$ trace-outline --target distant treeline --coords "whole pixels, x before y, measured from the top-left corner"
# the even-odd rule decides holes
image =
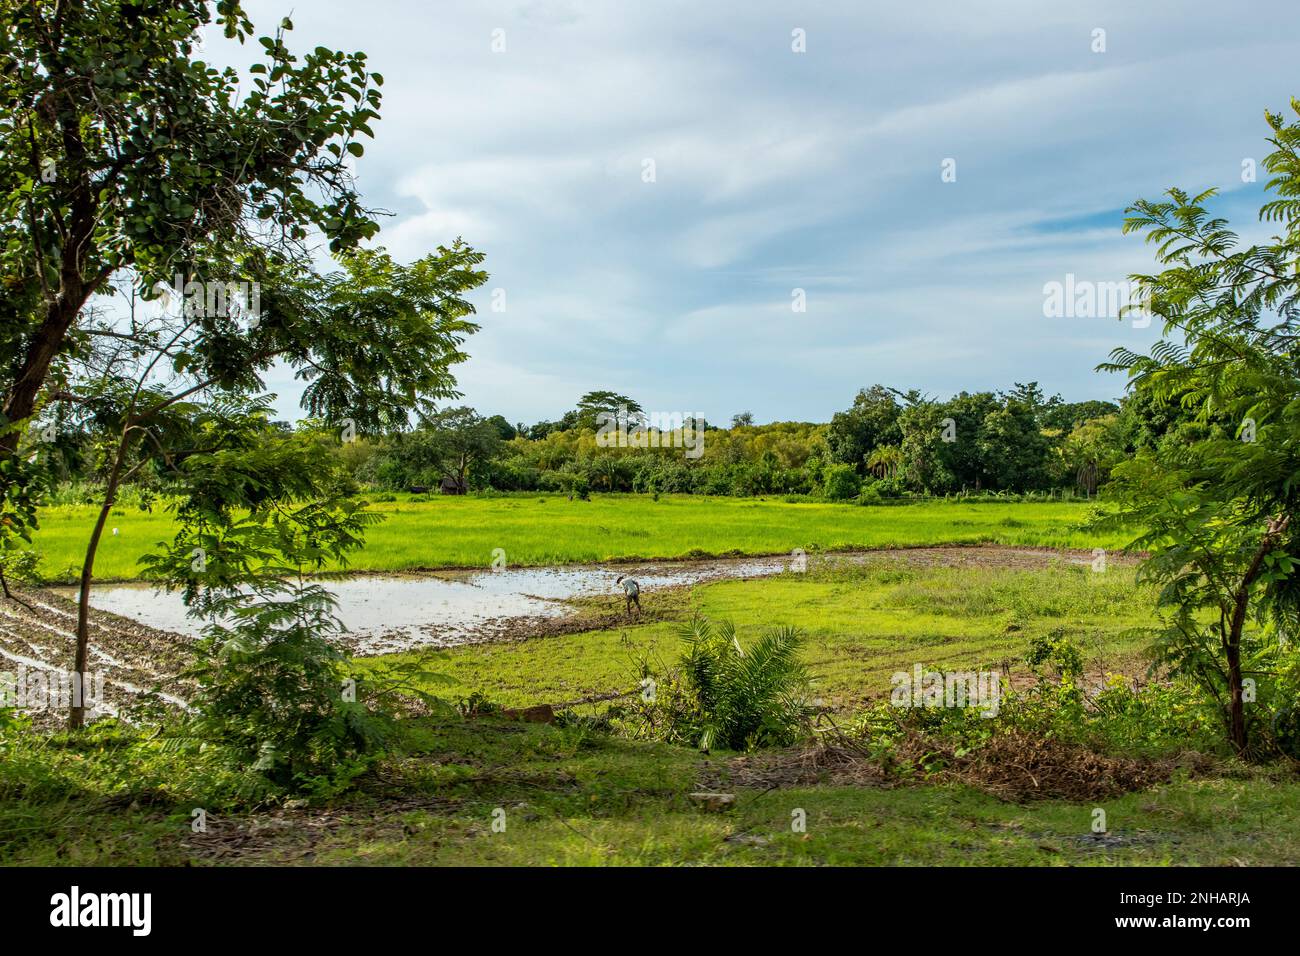
[[[1068,490],[1091,497],[1107,482],[1111,467],[1144,446],[1154,445],[1179,427],[1197,427],[1180,420],[1177,407],[1155,409],[1133,399],[1069,403],[1056,396],[1045,398],[1036,382],[999,392],[962,393],[943,401],[878,385],[860,390],[849,408],[835,414],[829,423],[780,422],[756,426],[747,412],[735,415],[729,427],[686,421],[687,438],[648,426],[638,434],[637,423],[654,421],[633,398],[610,391],[591,392],[558,421],[512,425],[500,416],[483,417],[468,408],[450,409],[406,433],[357,439],[339,449],[353,477],[369,486],[391,490],[426,487],[432,490],[689,493],[715,495],[813,495],[838,500],[964,493]],[[611,420],[622,424],[629,437],[621,448],[608,433]]]
[[[508,491],[685,493],[715,495],[808,495],[838,500],[935,495],[1064,491],[1090,496],[1106,485],[1112,466],[1143,448],[1212,426],[1183,420],[1177,406],[1153,408],[1143,400],[1064,402],[1058,395],[1046,399],[1035,382],[1003,392],[962,393],[943,401],[878,385],[860,390],[849,407],[826,423],[780,422],[756,426],[748,412],[737,413],[727,428],[687,418],[684,428],[661,432],[633,398],[610,391],[591,392],[558,421],[513,425],[499,415],[485,417],[469,407],[455,407],[430,416],[413,429],[382,435],[353,435],[319,422],[303,422],[298,430],[317,433],[323,453],[332,455],[359,485],[382,491],[426,489],[430,492]],[[93,436],[87,436],[85,449],[63,440],[61,478],[73,481],[98,479]]]

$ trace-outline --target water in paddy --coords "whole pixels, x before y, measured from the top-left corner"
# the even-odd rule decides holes
[[[356,653],[375,654],[422,646],[450,646],[493,639],[528,620],[562,617],[573,612],[567,600],[607,594],[621,600],[622,590],[614,583],[619,575],[633,576],[642,587],[642,602],[653,600],[655,589],[720,579],[765,576],[783,572],[792,559],[779,556],[606,567],[507,568],[496,571],[451,572],[436,574],[361,575],[325,581],[338,600],[337,615],[348,633],[347,643]],[[188,617],[179,593],[161,592],[146,584],[101,585],[92,589],[91,604],[94,608],[127,617],[156,628],[193,635],[199,634],[204,622]],[[78,589],[60,589],[74,599]]]

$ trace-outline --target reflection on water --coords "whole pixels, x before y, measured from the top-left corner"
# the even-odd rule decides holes
[[[449,646],[486,639],[524,618],[558,618],[572,611],[564,600],[606,594],[622,597],[615,581],[620,574],[634,576],[648,598],[656,588],[692,584],[707,580],[771,575],[782,572],[791,561],[786,556],[748,559],[723,559],[676,564],[664,563],[608,568],[604,567],[510,568],[494,571],[449,572],[436,575],[365,575],[325,581],[338,600],[337,615],[349,633],[348,645],[358,653],[374,654],[426,645]],[[155,628],[193,635],[201,633],[204,622],[188,617],[178,592],[161,592],[146,584],[120,584],[93,588],[90,603],[97,609],[128,617]],[[74,588],[61,590],[75,599]]]

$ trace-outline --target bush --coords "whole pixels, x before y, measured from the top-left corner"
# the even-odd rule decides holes
[[[1002,685],[995,714],[990,716],[979,707],[902,707],[881,701],[859,716],[848,729],[849,739],[860,742],[880,765],[902,776],[940,774],[967,758],[985,762],[1019,741],[1055,742],[1084,752],[1128,759],[1163,760],[1190,750],[1208,754],[1223,752],[1212,707],[1189,681],[1155,682],[1140,687],[1119,675],[1110,675],[1102,688],[1091,697],[1080,690],[1073,669],[1073,649],[1066,641],[1044,641],[1031,656],[1040,656],[1033,685],[1018,690]]]
[[[732,622],[715,624],[698,614],[679,631],[686,648],[676,670],[657,673],[646,661],[642,665],[643,688],[652,689],[634,709],[631,723],[638,735],[697,746],[706,751],[716,748],[739,750],[792,744],[810,731],[811,710],[807,703],[808,676],[798,657],[805,635],[793,627],[770,628],[747,651],[740,646]]]
[[[41,558],[40,552],[29,549],[0,551],[0,575],[8,583],[40,584],[41,576],[38,570]]]
[[[843,464],[830,465],[826,470],[823,487],[824,494],[827,499],[834,501],[847,501],[857,496],[861,486],[861,479],[851,465]]]
[[[869,482],[864,484],[857,498],[857,503],[863,506],[881,504],[884,500],[875,482]]]
[[[218,742],[236,764],[259,772],[274,786],[288,790],[312,788],[340,789],[368,766],[368,757],[379,751],[387,736],[388,719],[367,709],[355,684],[345,684],[343,666],[347,658],[326,636],[340,629],[332,614],[333,598],[319,586],[309,584],[284,601],[265,601],[240,608],[230,626],[212,625],[199,645],[200,663],[191,671],[200,684],[195,713],[180,736]]]
[[[873,482],[872,487],[882,499],[894,499],[906,497],[907,491],[898,477],[886,477]]]

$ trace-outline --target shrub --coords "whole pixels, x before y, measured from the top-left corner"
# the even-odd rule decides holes
[[[200,662],[192,671],[201,688],[194,702],[197,710],[180,736],[219,742],[235,764],[260,772],[271,784],[288,790],[320,785],[319,777],[340,788],[369,764],[367,758],[378,751],[386,738],[388,717],[368,710],[354,684],[344,684],[345,655],[327,639],[340,628],[332,613],[333,598],[319,586],[308,585],[282,601],[265,601],[239,608],[229,626],[212,625],[199,645]]]
[[[852,466],[845,464],[835,464],[826,469],[823,487],[825,498],[834,501],[847,501],[857,496],[861,486],[861,480]]]
[[[41,558],[40,552],[29,549],[0,551],[0,577],[6,582],[17,582],[29,584],[40,584],[41,578],[38,568]]]
[[[865,506],[879,504],[883,502],[883,497],[877,487],[878,482],[870,482],[863,485],[857,499],[858,504]]]
[[[655,689],[640,702],[638,730],[645,734],[678,743],[694,744],[707,751],[716,748],[739,750],[791,744],[809,732],[811,711],[807,703],[808,675],[798,659],[805,635],[793,627],[769,628],[748,650],[742,649],[731,622],[713,623],[698,613],[679,632],[686,647],[676,670],[655,676],[647,663],[642,666],[643,685]]]

